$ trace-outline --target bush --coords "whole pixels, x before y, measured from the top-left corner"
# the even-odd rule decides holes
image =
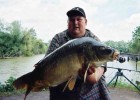
[[[12,84],[13,84],[13,83],[15,79],[14,77],[9,77],[9,78],[5,83],[5,84],[0,83],[0,92],[11,92],[15,90]]]

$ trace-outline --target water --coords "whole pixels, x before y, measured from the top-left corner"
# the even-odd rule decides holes
[[[123,63],[119,63],[118,61],[113,61],[115,62],[108,62],[107,65],[109,67],[114,67],[112,68],[108,68],[106,73],[105,74],[107,83],[108,81],[109,83],[114,76],[115,76],[116,72],[118,72],[118,69],[112,69],[114,68],[118,68],[123,69],[121,71],[123,74],[125,76],[131,81],[135,84],[135,81],[140,81],[140,62],[137,62],[137,73],[136,70],[136,62],[135,61],[131,61],[127,62],[127,61]],[[129,81],[124,78],[126,77],[119,76],[118,78],[118,82],[119,81],[126,83],[131,83]],[[114,81],[116,80],[115,78]]]
[[[4,83],[10,76],[12,76],[16,78],[33,70],[35,68],[33,67],[35,63],[36,63],[43,58],[45,54],[42,55],[38,55],[30,57],[20,57],[9,59],[0,59],[0,82]],[[136,69],[136,62],[132,61],[127,62],[127,61],[123,63],[119,63],[118,61],[113,61],[115,62],[109,62],[108,61],[107,66],[112,67],[125,69],[134,70]],[[122,70],[123,74],[127,77],[133,82],[135,83],[136,80],[140,81],[140,73],[132,71],[131,72],[126,70]],[[107,82],[109,82],[114,76],[117,71],[117,69],[108,68],[106,73],[105,74]],[[119,80],[122,80],[124,82],[129,82],[126,80],[122,77],[123,78],[119,78]],[[138,69],[140,72],[140,60],[138,63]]]
[[[35,64],[44,57],[45,54],[41,54],[43,55],[38,55],[30,57],[20,57],[9,59],[0,59],[0,82],[4,83],[10,76],[12,76],[16,78],[24,74],[33,70],[35,68],[33,67],[34,65]]]

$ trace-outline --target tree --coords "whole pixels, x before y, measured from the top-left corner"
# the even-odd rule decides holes
[[[8,40],[11,40],[10,29],[10,27],[3,22],[2,21],[1,19],[0,22],[0,55],[3,59],[6,55],[8,55],[10,50],[12,49],[8,47],[11,45],[11,41]]]
[[[140,26],[136,27],[137,28],[133,31],[135,32],[132,32],[133,36],[132,34],[132,40],[130,42],[129,47],[130,45],[129,51],[132,53],[140,54]]]
[[[35,29],[31,28],[30,29],[26,28],[23,28],[20,23],[19,21],[13,21],[12,23],[8,24],[6,24],[0,20],[0,57],[4,58],[6,57],[23,56],[32,56],[30,55],[45,53],[47,49],[47,45],[41,40],[36,38],[36,33]]]
[[[120,52],[127,53],[128,53],[128,50],[129,46],[128,42],[120,41],[114,42],[116,41],[112,41],[108,40],[110,41],[105,41],[105,45],[106,43],[107,45],[116,49],[120,51]]]
[[[22,28],[20,22],[16,21],[13,21],[11,24],[11,28],[10,32],[12,39],[11,38],[12,45],[11,46],[12,50],[11,48],[12,55],[10,56],[15,56],[20,55],[21,48],[19,47],[21,47],[21,43],[23,36],[22,32]]]

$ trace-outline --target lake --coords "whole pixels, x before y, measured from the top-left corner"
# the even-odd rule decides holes
[[[45,54],[41,54],[43,55],[38,55],[30,57],[20,57],[8,59],[0,59],[0,82],[2,82],[2,83],[7,80],[10,76],[12,76],[16,78],[24,74],[33,70],[35,68],[33,67],[34,65],[35,64],[44,57]]]
[[[40,60],[44,57],[45,54],[41,54],[43,55],[38,55],[30,57],[20,57],[8,59],[0,59],[0,82],[4,83],[10,76],[12,76],[16,78],[33,70],[34,68],[33,66]],[[112,69],[115,68],[119,68],[132,70],[136,70],[136,63],[135,61],[131,61],[127,62],[127,61],[123,63],[119,63],[118,61],[112,61],[114,62],[109,62],[108,61],[107,66],[112,67],[114,68],[108,68],[106,73],[105,74],[107,82],[109,82],[114,76],[117,71],[117,69]],[[128,77],[134,84],[136,80],[140,81],[140,74],[139,72],[124,70],[122,70],[123,74],[127,77]],[[121,81],[126,82],[128,81],[126,80],[122,77],[123,78],[119,77],[119,80],[123,80]],[[140,62],[137,63],[138,69],[140,72]]]
[[[107,66],[112,68],[108,68],[106,73],[105,74],[107,83],[108,82],[115,76],[116,72],[118,72],[118,68],[122,69],[121,71],[123,74],[125,76],[134,83],[136,82],[134,81],[140,81],[140,63],[138,60],[137,65],[135,64],[137,63],[134,61],[128,61],[130,62],[126,61],[123,63],[117,62],[119,61],[115,61],[113,62],[109,62],[108,61]],[[130,82],[123,77],[120,77],[119,75],[118,80],[119,80],[126,83],[128,83]],[[137,66],[137,72],[136,70],[136,66]],[[115,69],[113,68],[117,68],[117,69]]]

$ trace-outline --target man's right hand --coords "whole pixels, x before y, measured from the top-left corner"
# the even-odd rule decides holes
[[[97,67],[97,68],[94,66],[90,66],[87,72],[87,74],[86,81],[93,84],[99,81],[100,77],[104,74],[104,68],[102,67]],[[84,65],[86,64],[83,64],[81,69],[79,69],[79,75],[83,80],[84,78],[84,77],[86,70],[87,66]]]

